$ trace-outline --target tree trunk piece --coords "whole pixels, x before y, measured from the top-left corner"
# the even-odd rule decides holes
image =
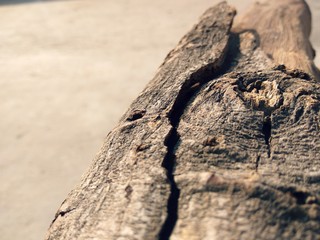
[[[285,0],[285,4],[275,2],[257,5],[260,13],[269,12],[258,17],[249,11],[236,26],[232,28],[235,10],[223,2],[205,12],[200,21],[179,43],[175,49],[170,52],[154,78],[132,104],[115,129],[109,133],[102,148],[78,187],[71,192],[58,211],[47,233],[46,240],[67,239],[119,239],[123,240],[146,239],[320,239],[320,123],[319,109],[320,89],[317,77],[318,71],[313,64],[313,51],[308,39],[310,12],[303,0]],[[278,24],[287,25],[279,31]],[[272,40],[269,35],[274,33],[277,37]],[[271,19],[271,26],[264,25]],[[290,19],[285,17],[294,12]]]

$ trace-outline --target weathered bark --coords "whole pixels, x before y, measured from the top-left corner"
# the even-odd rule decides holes
[[[261,14],[257,15],[253,9],[230,31],[235,11],[224,2],[207,11],[196,26],[187,34],[167,57],[155,77],[132,104],[115,129],[107,137],[103,147],[79,186],[71,192],[58,211],[45,239],[170,239],[320,239],[320,213],[319,198],[320,166],[319,109],[320,89],[317,77],[318,71],[313,64],[313,51],[308,39],[310,31],[310,13],[305,2],[298,0],[286,0],[285,2],[260,5],[256,6]],[[270,25],[265,25],[271,18]]]

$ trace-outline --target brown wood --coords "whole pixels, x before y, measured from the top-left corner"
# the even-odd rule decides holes
[[[251,30],[256,33],[256,39],[259,43],[259,45],[265,54],[272,59],[274,63],[283,64],[288,68],[295,69],[299,69],[316,76],[319,80],[320,76],[319,71],[314,65],[313,60],[315,56],[315,52],[309,40],[309,38],[311,31],[311,13],[309,8],[305,1],[301,0],[267,0],[255,3],[247,13],[239,19],[239,24],[234,28],[245,30]]]
[[[72,191],[62,204],[48,231],[46,239],[199,239],[320,239],[320,133],[319,109],[320,89],[317,77],[318,71],[313,64],[313,51],[308,39],[310,31],[310,13],[304,1],[288,0],[257,5],[231,30],[235,10],[224,2],[206,11],[196,26],[181,40],[176,48],[170,52],[154,78],[132,104],[115,129],[109,133],[102,148],[78,187]]]

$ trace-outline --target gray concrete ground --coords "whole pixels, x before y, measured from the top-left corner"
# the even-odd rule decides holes
[[[152,77],[168,51],[173,48],[180,38],[196,21],[203,11],[217,2],[217,0],[177,0],[171,1],[155,0],[151,1],[145,0],[83,0],[47,1],[0,0],[0,173],[0,240],[31,240],[42,239],[57,209],[70,190],[77,184],[101,145],[104,137],[110,131],[124,111]],[[320,19],[320,1],[310,1],[314,15],[314,34],[312,40],[319,53],[320,46],[320,33],[317,24]],[[251,1],[234,1],[228,1],[243,11]],[[320,62],[318,57],[317,61],[318,67]]]

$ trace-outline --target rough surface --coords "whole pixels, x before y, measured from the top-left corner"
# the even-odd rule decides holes
[[[293,77],[282,65],[270,70],[253,69],[253,62],[249,69],[240,69],[227,73],[204,85],[188,105],[179,123],[178,131],[180,138],[176,152],[177,165],[175,171],[177,186],[180,191],[178,221],[171,239],[317,239],[320,233],[319,178],[320,170],[319,107],[320,87],[314,80]],[[250,58],[242,57],[241,61],[251,62]]]
[[[235,11],[224,2],[204,13],[199,23],[188,33],[168,56],[155,77],[133,103],[116,128],[108,135],[104,146],[79,186],[70,194],[57,213],[46,239],[317,239],[320,234],[320,218],[319,193],[320,168],[319,109],[320,89],[316,74],[300,67],[305,58],[290,63],[290,67],[280,65],[263,46],[263,37],[257,30],[236,28],[229,32]],[[298,15],[292,21],[291,35],[304,31],[301,22],[305,20]],[[308,48],[300,49],[301,41],[308,39],[306,34],[297,43],[293,42],[290,49],[299,49],[302,56],[308,56]],[[285,5],[274,5],[286,13]],[[307,6],[300,3],[301,12]],[[273,6],[266,5],[268,12]]]
[[[224,3],[207,11],[201,19],[200,23],[183,38],[175,50],[171,52],[155,77],[133,104],[115,129],[109,134],[101,151],[93,163],[91,168],[82,181],[81,185],[73,191],[62,205],[55,218],[49,230],[47,239],[154,239],[161,235],[166,235],[167,230],[164,226],[168,216],[167,207],[171,192],[172,184],[169,171],[164,167],[170,168],[171,163],[167,156],[173,129],[172,117],[175,113],[180,100],[187,89],[201,80],[197,75],[210,74],[221,65],[225,57],[229,38],[229,32],[235,11]]]
[[[256,35],[256,40],[258,41],[261,48],[275,63],[284,64],[289,68],[295,69],[299,69],[314,75],[320,78],[320,72],[314,65],[313,60],[316,54],[310,43],[309,38],[311,31],[311,12],[306,2],[302,0],[284,0],[280,1],[276,0],[266,0],[255,3],[245,15],[241,17],[239,26],[237,25],[238,30],[252,30]],[[256,13],[260,13],[258,18]]]

